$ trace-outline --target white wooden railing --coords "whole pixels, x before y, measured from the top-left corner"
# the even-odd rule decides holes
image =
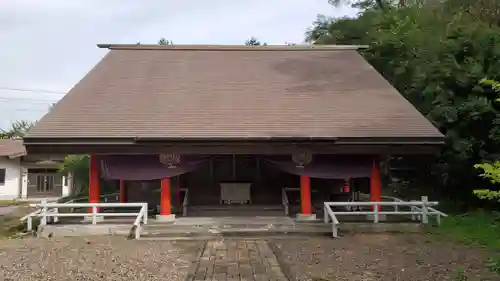
[[[180,191],[183,192],[184,192],[184,196],[182,204],[182,214],[183,216],[187,216],[187,210],[189,202],[188,195],[189,197],[189,190],[186,188],[181,188]]]
[[[103,203],[112,202],[118,202],[120,198],[120,193],[110,193],[108,194],[104,194],[98,197],[101,199],[99,200],[105,202]],[[70,203],[83,203],[88,202],[89,198],[88,195],[84,195],[86,196],[81,196],[68,199],[68,201],[58,202],[59,203],[67,204]],[[28,227],[31,232],[32,228],[31,220],[28,220],[28,217],[37,217],[43,209],[38,209],[28,214],[20,219],[22,221],[28,221]],[[50,217],[47,219],[53,219],[55,223],[56,222],[58,221],[58,218]],[[45,200],[41,200],[40,203],[41,205],[44,201],[45,203],[49,202]],[[75,211],[74,208],[70,208],[70,211],[73,212]],[[51,211],[55,211],[53,210],[48,210]]]
[[[119,202],[120,194],[121,193],[111,193],[109,194],[104,194],[100,196],[100,202],[108,203],[109,202]],[[83,203],[88,202],[89,199],[88,194],[87,196],[83,196],[72,198],[71,197],[68,201],[60,202],[61,203]]]
[[[285,211],[285,215],[288,216],[289,214],[290,206],[290,202],[288,197],[288,193],[289,191],[300,192],[300,188],[293,188],[286,187],[282,188],[282,204],[284,207]]]
[[[421,222],[425,224],[428,223],[429,216],[436,216],[437,223],[440,223],[440,216],[447,216],[447,215],[431,207],[438,205],[438,202],[431,202],[427,201],[427,197],[423,196],[421,201],[413,201],[407,202],[403,201],[381,202],[324,202],[324,223],[332,222],[332,233],[333,237],[338,237],[338,227],[339,223],[337,215],[373,215],[373,223],[379,223],[379,215],[395,216],[410,215],[414,218],[420,218]],[[331,207],[347,207],[352,206],[370,207],[372,211],[333,211]],[[383,211],[381,208],[385,206],[392,206],[394,210],[390,211]],[[409,211],[403,211],[401,207],[409,207]],[[396,205],[398,208],[394,208]]]
[[[287,193],[286,188],[282,188],[282,204],[284,208],[285,215],[288,216],[289,214],[289,201]]]
[[[396,197],[386,196],[381,196],[381,200],[385,202],[405,202],[405,201],[401,199]],[[358,193],[360,201],[370,201],[371,197],[370,198],[370,194],[360,193],[360,192]],[[399,206],[397,205],[395,205],[391,207],[393,207],[394,211],[398,212]]]
[[[430,206],[429,205],[428,209],[431,213],[436,215],[436,220],[439,226],[441,223],[441,217],[447,217],[448,215]],[[381,196],[381,199],[387,202],[406,202],[400,198],[395,197],[391,196]],[[416,214],[411,216],[412,221],[413,220],[422,220],[422,217],[420,215]],[[370,196],[369,194],[360,193],[360,198],[362,198],[366,200],[369,200]],[[415,212],[422,211],[418,206],[410,206],[410,210]],[[427,201],[427,196],[422,196],[420,201]],[[399,207],[398,205],[394,205],[393,207],[394,211],[398,211]],[[410,200],[410,202],[418,202],[415,200]]]
[[[51,218],[53,222],[58,222],[59,218],[64,217],[76,217],[91,218],[92,224],[96,225],[99,218],[108,217],[136,217],[132,227],[135,233],[135,238],[138,239],[142,231],[141,224],[147,224],[148,212],[148,203],[49,203],[45,201],[39,204],[32,204],[29,206],[37,208],[37,210],[21,218],[21,221],[27,221],[27,230],[30,231],[33,229],[33,218],[38,217],[40,218],[40,226],[42,227],[46,225]],[[98,212],[98,208],[130,208],[132,207],[141,208],[138,212],[123,213],[105,212]],[[59,210],[71,210],[75,208],[87,208],[91,209],[91,212],[83,213],[77,213],[71,212],[63,213]]]
[[[108,193],[110,194],[106,194],[100,195],[100,202],[109,203],[119,202],[120,200],[120,193]],[[68,203],[87,203],[89,199],[88,195],[86,196],[81,196],[73,198],[71,198],[67,201],[63,201],[58,203],[70,204]],[[70,208],[70,212],[75,212],[75,208]]]

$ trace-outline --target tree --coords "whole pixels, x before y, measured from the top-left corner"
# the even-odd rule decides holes
[[[88,193],[89,175],[90,159],[89,155],[69,155],[65,157],[63,162],[59,165],[58,169],[61,174],[65,175],[72,174],[74,180],[73,181],[75,184],[73,194],[80,196]]]
[[[489,180],[491,184],[496,185],[500,182],[500,160],[493,163],[489,163],[477,164],[474,167],[477,169],[481,169],[484,171],[479,175],[482,177]],[[478,198],[482,199],[491,200],[495,200],[500,201],[500,191],[496,190],[486,189],[477,189],[473,192]]]
[[[430,7],[436,5],[440,5],[444,2],[440,0],[328,0],[329,3],[335,7],[337,7],[345,5],[349,5],[354,8],[358,8],[363,10],[370,9],[377,9],[386,11],[390,9],[398,8],[419,7]],[[486,1],[496,1],[494,0],[483,0]],[[459,1],[465,1],[463,0],[456,0]]]
[[[465,0],[445,0],[444,2],[432,1],[422,4],[391,5],[390,9],[365,8],[356,18],[336,18],[318,17],[306,35],[306,40],[314,44],[366,44],[370,47],[361,54],[423,114],[445,135],[445,146],[442,154],[433,168],[435,183],[439,186],[443,196],[466,199],[470,197],[472,187],[482,187],[485,183],[479,180],[473,163],[491,163],[500,158],[500,105],[497,101],[498,95],[491,86],[479,82],[485,77],[496,81],[500,80],[500,66],[497,61],[500,56],[500,30],[498,25],[492,24],[492,17],[481,17],[463,10],[459,7],[480,7],[479,1]]]
[[[366,45],[370,44],[372,39],[368,34],[375,22],[378,18],[377,11],[369,10],[363,13],[357,18],[351,18],[347,17],[335,18],[327,17],[323,15],[318,15],[312,26],[306,33],[306,42],[322,45],[323,44],[343,44]]]
[[[358,8],[364,8],[362,9],[370,8],[374,8],[385,9],[386,3],[382,0],[328,0],[329,3],[335,7],[338,7],[344,5],[350,5],[351,7]]]
[[[26,120],[20,120],[12,123],[11,128],[4,130],[5,129],[0,129],[0,138],[5,139],[20,139],[25,136],[28,131],[37,123],[35,122],[34,122]]]
[[[500,92],[500,82],[497,82],[497,81],[484,78],[480,82],[480,84],[485,85],[491,87],[494,91],[499,92]],[[500,99],[497,99],[497,101],[500,101]]]
[[[261,43],[258,39],[254,37],[251,37],[245,41],[245,45],[250,46],[265,46],[268,44],[266,43]]]
[[[482,177],[489,180],[491,184],[497,185],[496,184],[500,183],[500,161],[495,161],[497,162],[491,163],[476,164],[474,167],[477,169],[481,169],[484,171],[479,175]],[[478,189],[474,190],[474,194],[481,199],[494,200],[500,200],[500,191],[493,190],[487,189]]]
[[[160,45],[173,45],[173,42],[168,40],[163,37],[158,41],[159,46]]]
[[[443,3],[442,8],[446,13],[451,14],[458,14],[469,17],[471,21],[479,21],[484,23],[491,27],[496,26],[500,26],[500,1],[496,0],[448,0]]]
[[[486,163],[478,164],[474,165],[474,168],[483,170],[483,173],[480,174],[481,177],[489,180],[491,184],[495,185],[500,183],[500,160],[496,160],[495,162],[491,163]],[[495,200],[500,200],[500,191],[498,191],[487,189],[479,189],[474,191],[475,195],[482,199]],[[486,78],[481,80],[481,84],[489,86],[496,92],[500,92],[500,84],[498,81],[487,79]],[[495,98],[498,103],[500,100],[499,98]],[[499,128],[500,124],[497,124]]]

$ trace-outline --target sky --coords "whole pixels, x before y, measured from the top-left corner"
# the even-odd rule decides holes
[[[107,50],[95,47],[99,43],[156,43],[162,36],[176,44],[241,44],[247,39],[253,36],[261,41],[270,44],[303,43],[304,33],[320,13],[329,16],[354,16],[356,11],[348,7],[334,8],[325,0],[146,0],[142,1],[134,0],[0,0],[0,128],[8,128],[14,120],[37,120],[45,114],[51,104],[56,102],[68,91],[104,56]]]

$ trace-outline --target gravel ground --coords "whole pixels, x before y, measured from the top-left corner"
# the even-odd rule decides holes
[[[431,240],[422,235],[364,234],[343,237],[339,239],[324,238],[278,239],[272,241],[278,257],[291,280],[379,281],[403,280],[408,281],[435,281],[458,280],[463,281],[500,280],[499,276],[485,270],[484,262],[489,254],[483,250],[460,246],[448,242]],[[122,237],[105,237],[37,239],[33,238],[12,240],[0,239],[0,280],[18,281],[33,280],[76,280],[80,281],[91,280],[149,280],[184,281],[191,263],[195,258],[204,241],[143,241],[127,240]],[[457,274],[457,270],[464,270],[468,278]]]
[[[0,280],[18,281],[33,280],[56,281],[69,280],[73,281],[98,280],[138,280],[142,281],[149,280],[177,281],[184,280],[191,262],[195,257],[201,242],[189,241],[178,242],[146,241],[133,241],[120,237],[109,237],[75,238],[63,238],[51,240],[30,238],[31,239],[7,240],[0,240]]]
[[[278,240],[274,242],[278,256],[289,269],[291,274],[297,280],[373,281],[371,280],[434,281],[456,280],[463,281],[500,280],[500,276],[486,271],[484,263],[488,256],[485,251],[457,245],[442,241],[431,241],[432,237],[415,234],[409,235],[377,234],[345,236],[339,239],[323,238],[316,238],[296,240]],[[466,271],[462,276],[457,272],[462,270]]]

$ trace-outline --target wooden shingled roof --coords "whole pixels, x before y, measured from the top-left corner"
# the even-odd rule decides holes
[[[195,139],[200,140],[226,139],[319,138],[384,138],[443,139],[441,133],[423,116],[368,63],[358,53],[355,47],[349,46],[227,46],[139,45],[103,45],[111,50],[62,100],[31,129],[25,140],[36,139],[125,138]]]

